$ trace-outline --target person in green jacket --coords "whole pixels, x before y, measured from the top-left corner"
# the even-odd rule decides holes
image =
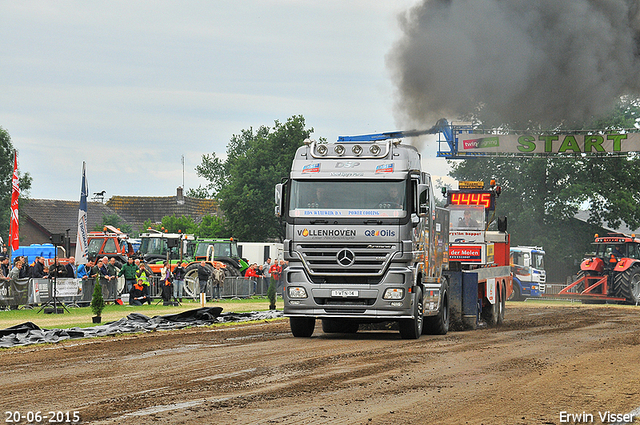
[[[129,257],[127,263],[123,265],[123,266],[117,276],[124,276],[125,280],[126,291],[128,294],[131,290],[136,281],[136,272],[138,271],[138,267],[134,263],[132,257]]]

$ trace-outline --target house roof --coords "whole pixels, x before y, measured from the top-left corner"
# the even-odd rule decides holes
[[[216,215],[219,213],[218,202],[212,199],[204,199],[182,196],[157,197],[117,196],[112,196],[105,204],[116,212],[135,228],[139,229],[142,224],[148,219],[152,222],[160,222],[164,216],[168,216],[175,215],[176,217],[187,216],[192,218],[197,223],[201,222],[203,216],[208,215]]]
[[[20,202],[19,213],[21,218],[25,216],[37,225],[50,234],[65,234],[68,228],[71,242],[75,243],[78,226],[79,201],[52,200],[46,199],[29,199]],[[103,216],[118,214],[106,205],[99,202],[87,202],[87,220],[88,230],[90,231],[103,222]]]
[[[637,233],[640,231],[640,229],[632,229],[627,226],[623,223],[617,228],[613,229],[609,226],[602,224],[599,225],[606,230],[616,233],[621,233],[629,235]],[[587,222],[591,215],[588,210],[579,210],[573,217],[583,222]]]

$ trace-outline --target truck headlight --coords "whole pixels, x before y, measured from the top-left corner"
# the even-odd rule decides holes
[[[288,290],[289,298],[307,298],[307,294],[305,289],[302,287],[289,287]]]
[[[383,299],[388,300],[398,300],[403,298],[404,294],[404,290],[401,288],[387,288],[384,293],[383,295]]]

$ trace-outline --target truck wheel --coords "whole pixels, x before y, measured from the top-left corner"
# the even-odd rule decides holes
[[[328,319],[322,319],[322,329],[324,333],[344,333],[353,334],[358,332],[359,326],[357,322],[352,321],[348,320]]]
[[[241,274],[239,270],[232,264],[226,261],[221,261],[226,265],[225,270],[225,277],[236,277],[241,276]]]
[[[290,317],[290,328],[292,333],[294,337],[309,337],[313,334],[315,326],[316,318],[298,317]]]
[[[423,334],[442,335],[448,334],[449,326],[449,314],[448,297],[445,295],[442,302],[439,313],[435,316],[424,317],[424,321]]]
[[[640,265],[636,264],[624,272],[617,274],[614,279],[614,296],[624,298],[626,299],[628,303],[635,304],[640,302]]]
[[[513,285],[513,290],[510,297],[509,298],[510,301],[521,301],[523,300],[521,294],[520,287],[516,284]]]
[[[413,319],[403,319],[399,321],[399,330],[402,339],[418,339],[422,333],[424,321],[423,312],[423,301],[421,288],[417,288],[415,298],[413,313]]]

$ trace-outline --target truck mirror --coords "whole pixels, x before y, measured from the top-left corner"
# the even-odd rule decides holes
[[[418,209],[417,213],[419,217],[423,217],[428,215],[429,211],[429,203],[430,199],[429,198],[430,186],[426,184],[418,184]]]
[[[281,210],[283,184],[282,183],[278,183],[275,187],[275,213],[276,217],[280,217],[282,209]]]

